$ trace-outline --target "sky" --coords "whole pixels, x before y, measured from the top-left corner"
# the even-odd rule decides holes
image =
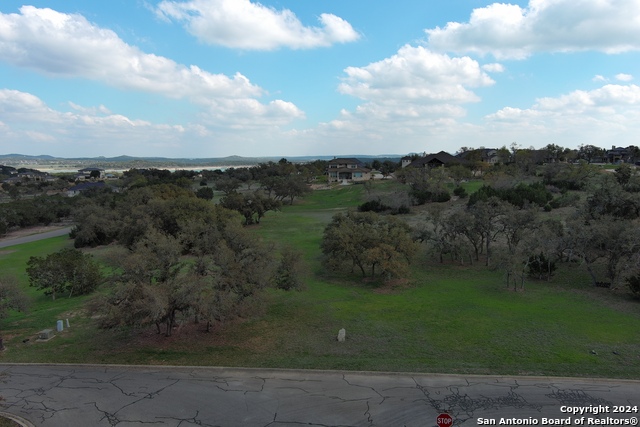
[[[120,0],[98,1],[76,0],[19,1],[1,0],[0,5],[0,154],[14,153],[65,157],[130,155],[193,158],[245,156],[383,155],[446,151],[453,154],[461,147],[543,147],[551,143],[570,148],[591,144],[602,147],[640,145],[640,0],[528,0],[499,3],[477,0],[401,0],[373,2],[369,0]]]

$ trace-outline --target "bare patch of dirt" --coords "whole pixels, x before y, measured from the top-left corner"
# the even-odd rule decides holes
[[[189,321],[180,324],[172,329],[171,336],[166,336],[165,323],[161,324],[161,333],[158,334],[156,326],[151,326],[137,332],[131,341],[132,346],[139,347],[152,347],[165,350],[174,349],[181,347],[195,349],[215,342],[223,345],[221,331],[225,327],[216,323],[212,325],[211,332],[206,333],[206,322],[196,323]]]
[[[266,323],[259,327],[263,333],[239,336],[235,333],[240,324],[250,320],[241,318],[235,318],[221,323],[213,322],[210,332],[206,332],[206,322],[194,323],[192,319],[174,327],[170,337],[165,336],[165,324],[161,324],[161,334],[154,325],[135,332],[120,345],[119,349],[128,352],[146,348],[151,348],[161,351],[183,351],[195,354],[203,354],[207,348],[212,346],[221,347],[235,347],[254,352],[261,353],[270,351],[275,348],[276,342]],[[154,360],[149,360],[148,363],[162,364],[162,361]]]

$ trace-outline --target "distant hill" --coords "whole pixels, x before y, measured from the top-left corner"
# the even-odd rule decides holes
[[[56,159],[55,157],[47,155],[37,155],[37,156],[18,154],[3,154],[5,155],[0,155],[0,159],[9,159],[22,160],[20,159],[29,160],[36,160],[40,159],[45,160],[51,160]]]
[[[64,158],[45,155],[1,154],[0,163],[8,163],[35,162],[39,164],[52,164],[71,163],[80,165],[132,167],[158,167],[179,166],[245,166],[272,161],[276,162],[283,158],[294,163],[300,163],[318,160],[330,160],[336,157],[358,158],[366,162],[375,159],[385,160],[389,159],[398,160],[402,155],[360,155],[318,156],[294,156],[252,157],[232,156],[213,158],[175,158],[153,157],[136,157],[124,155],[113,157],[88,157]]]

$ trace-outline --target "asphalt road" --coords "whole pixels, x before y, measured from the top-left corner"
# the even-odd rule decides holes
[[[537,425],[551,425],[549,419],[568,421],[574,426],[584,416],[583,425],[636,425],[640,403],[640,381],[521,377],[470,376],[313,371],[207,368],[95,366],[76,365],[0,365],[0,409],[27,419],[37,426],[83,427],[90,426],[246,426],[251,427],[330,426],[435,426],[438,414],[447,411],[452,417],[454,426],[473,426],[494,420],[497,426],[503,420],[518,420]],[[591,411],[580,415],[566,412],[565,406]],[[629,424],[616,424],[624,419]],[[613,412],[622,408],[625,412]]]
[[[0,241],[0,248],[2,248],[16,245],[45,239],[55,237],[62,236],[66,234],[69,234],[73,227],[64,228],[47,232],[30,235],[13,239],[9,239]]]

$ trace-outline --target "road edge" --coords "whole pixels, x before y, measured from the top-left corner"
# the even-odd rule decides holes
[[[29,421],[21,417],[7,412],[1,411],[0,412],[0,417],[3,417],[8,419],[17,423],[23,427],[35,427],[35,425]]]

